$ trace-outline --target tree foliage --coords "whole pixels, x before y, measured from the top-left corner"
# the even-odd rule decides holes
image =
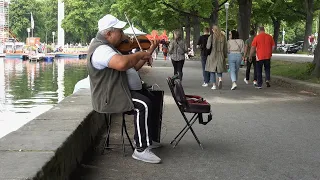
[[[28,37],[27,28],[31,28],[31,12],[33,12],[33,16],[35,23],[40,17],[39,13],[35,13],[37,10],[37,5],[32,5],[39,3],[32,0],[12,0],[9,7],[9,15],[10,19],[9,24],[9,28],[13,36],[16,36],[19,40],[23,41]],[[39,29],[39,26],[36,26],[34,30],[34,34],[36,35]]]
[[[49,0],[51,1],[45,0],[38,1],[30,0],[11,0],[9,7],[9,28],[12,33],[12,35],[17,37],[20,41],[24,41],[28,37],[27,28],[31,28],[31,12],[32,12],[35,24],[35,28],[33,32],[34,37],[40,37],[43,41],[45,38],[46,32],[56,31],[57,27],[57,0]]]
[[[98,20],[106,14],[110,13],[122,20],[126,20],[125,13],[134,26],[148,33],[155,29],[160,33],[164,30],[170,32],[175,29],[184,29],[186,33],[186,40],[192,39],[196,41],[200,34],[200,29],[214,22],[224,30],[226,26],[226,11],[224,7],[225,1],[230,3],[228,14],[228,29],[239,29],[243,38],[247,38],[248,28],[255,29],[260,25],[266,26],[267,32],[274,35],[275,42],[282,42],[282,30],[285,30],[285,43],[293,43],[299,40],[305,40],[305,48],[307,45],[307,36],[318,31],[314,22],[319,16],[320,4],[320,0],[216,0],[140,0],[139,2],[135,0],[97,0],[93,1],[83,0],[64,0],[65,4],[65,18],[62,25],[66,33],[66,43],[74,43],[78,42],[87,43],[96,35]],[[9,12],[10,12],[10,30],[20,41],[24,41],[28,34],[26,29],[30,26],[30,13],[32,12],[35,23],[34,36],[40,37],[42,42],[47,38],[49,43],[51,42],[51,33],[57,30],[57,12],[58,0],[11,0]],[[252,7],[251,16],[243,11]]]
[[[142,0],[138,2],[133,0],[98,0],[94,1],[82,0],[64,0],[65,4],[65,18],[62,25],[66,33],[66,42],[90,42],[91,38],[94,37],[97,31],[97,21],[103,16],[108,13],[115,15],[121,20],[125,20],[124,12],[126,13],[133,24],[140,29],[148,33],[155,29],[159,31],[166,30],[170,32],[175,29],[185,27],[190,19],[191,34],[200,32],[194,30],[198,22],[201,29],[209,24],[212,12],[218,9],[219,25],[224,31],[226,23],[226,12],[223,5],[227,0],[156,0],[152,1],[146,0]],[[304,34],[300,32],[306,28],[301,25],[306,23],[306,12],[305,5],[299,1],[287,0],[254,0],[252,3],[251,28],[255,28],[259,25],[269,26],[273,27],[276,21],[280,24],[279,40],[282,36],[281,31],[284,28],[286,32],[285,41],[289,43],[293,43],[298,40],[303,40]],[[23,42],[28,35],[26,30],[30,25],[30,12],[33,12],[35,23],[34,36],[39,36],[43,42],[48,36],[48,42],[52,42],[51,32],[57,31],[57,0],[11,0],[10,7],[10,28],[14,35]],[[238,29],[239,5],[237,0],[229,0],[230,6],[228,13],[228,29]],[[319,0],[314,0],[316,14],[318,8]],[[315,32],[315,25],[313,25],[313,32]],[[275,30],[268,32],[273,34]]]
[[[65,18],[63,22],[62,26],[65,31],[67,35],[66,38],[66,42],[89,42],[95,35],[97,31],[97,23],[98,19],[108,12],[103,11],[105,6],[111,6],[110,1],[99,1],[77,0],[65,0]]]
[[[39,3],[41,6],[41,11],[37,11],[39,14],[39,19],[37,25],[39,22],[39,26],[35,25],[39,30],[37,33],[40,38],[47,42],[52,42],[52,37],[51,39],[52,32],[56,32],[57,31],[57,27],[58,19],[57,21],[58,12],[58,8],[57,6],[58,0],[52,0],[50,1],[46,0],[42,0],[41,3]]]

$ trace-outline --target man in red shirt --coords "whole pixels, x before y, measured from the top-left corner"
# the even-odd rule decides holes
[[[256,61],[257,78],[258,84],[256,88],[261,89],[263,81],[262,80],[262,66],[264,66],[265,72],[266,83],[267,87],[270,87],[270,61],[272,54],[273,49],[274,51],[275,45],[275,44],[272,36],[268,34],[265,33],[264,27],[259,27],[259,35],[256,36],[253,41],[251,47],[249,59],[250,57],[251,59],[253,54],[256,50]]]

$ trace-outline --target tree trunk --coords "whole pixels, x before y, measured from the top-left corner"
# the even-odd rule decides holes
[[[196,52],[196,48],[197,42],[200,36],[200,22],[198,17],[194,17],[193,20],[193,31],[194,29],[193,36],[193,48],[194,52]]]
[[[272,18],[274,29],[273,38],[276,46],[277,46],[278,38],[279,38],[280,26],[281,21],[275,18]]]
[[[181,26],[180,29],[181,33],[182,31],[181,38],[184,39],[184,30],[185,30],[183,26]],[[168,37],[171,37],[169,35],[168,33]],[[173,31],[172,34],[174,35]]]
[[[210,17],[210,19],[209,24],[211,28],[213,25],[218,25],[218,18],[219,14],[218,16],[219,5],[219,1],[217,0],[213,0],[212,3],[213,7]]]
[[[313,75],[319,78],[320,78],[320,45],[317,45],[314,53],[314,57],[313,64],[315,64],[315,68],[313,72]],[[318,38],[317,42],[320,42],[320,37],[318,34]],[[318,28],[318,31],[317,29],[319,35],[320,31]],[[319,19],[320,21],[320,17],[319,15]]]
[[[187,17],[186,20],[186,24],[185,28],[186,36],[185,41],[188,49],[189,47],[190,49],[190,33],[191,35],[190,31],[191,33],[191,28],[190,17]]]
[[[214,5],[213,12],[215,19],[213,19],[213,23],[216,25],[218,25],[219,22],[218,19],[219,14],[218,16],[219,6],[219,1],[218,0],[214,0]]]
[[[238,28],[240,39],[247,40],[249,36],[250,26],[251,13],[252,5],[252,0],[238,0],[239,8]]]
[[[315,50],[313,64],[315,64],[315,69],[314,69],[312,74],[318,78],[320,78],[320,46],[318,45]],[[319,35],[318,40],[318,41],[320,40]]]
[[[307,13],[306,19],[305,34],[303,47],[303,51],[306,52],[307,52],[309,45],[308,38],[311,34],[312,32],[313,16],[314,11],[313,7],[314,3],[314,0],[305,0],[306,12],[307,12],[306,15]]]

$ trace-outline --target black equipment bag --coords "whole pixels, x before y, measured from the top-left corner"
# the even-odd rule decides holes
[[[163,103],[164,91],[162,90],[152,90],[152,89],[148,91],[150,92],[151,96],[149,97],[152,103],[152,113],[150,125],[151,136],[153,141],[160,142],[161,136],[162,115],[163,113]]]
[[[149,122],[150,129],[149,133],[151,133],[152,140],[160,143],[161,135],[162,120],[163,108],[163,103],[164,91],[162,90],[154,89],[154,86],[158,86],[159,87],[158,85],[148,86],[148,85],[144,83],[143,86],[143,91],[147,92],[143,94],[145,94],[150,99],[152,103],[152,107],[151,122]]]

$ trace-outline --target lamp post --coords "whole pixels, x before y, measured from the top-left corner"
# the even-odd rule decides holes
[[[28,36],[28,38],[30,38],[30,34],[31,30],[30,28],[27,28]]]
[[[283,34],[282,41],[282,45],[286,44],[285,43],[284,41],[285,33],[284,28],[283,26],[283,31],[282,36]]]
[[[31,11],[30,16],[31,14],[31,37],[33,37],[34,23],[33,15]]]
[[[316,21],[316,28],[315,37],[315,41],[317,44],[318,36],[318,18]]]
[[[228,15],[229,3],[227,2],[223,5],[225,5],[226,13],[226,29],[225,34],[226,32],[226,37],[228,40]]]
[[[28,37],[27,41],[27,45],[31,44],[30,43],[30,30],[31,32],[30,28],[27,28]]]
[[[55,32],[52,32],[53,39],[53,43],[55,46],[54,36],[55,38]]]

